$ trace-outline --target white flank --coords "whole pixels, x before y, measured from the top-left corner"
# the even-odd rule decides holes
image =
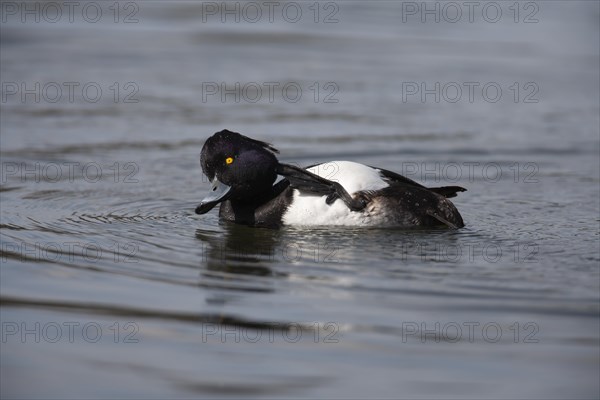
[[[327,205],[325,201],[327,196],[320,196],[301,194],[298,190],[294,190],[292,202],[283,217],[283,223],[287,225],[370,225],[374,223],[364,212],[351,212],[340,198],[331,205]],[[346,161],[333,161],[314,166],[307,170],[326,179],[340,183],[350,195],[362,190],[377,190],[389,186],[381,177],[378,170],[362,164]]]

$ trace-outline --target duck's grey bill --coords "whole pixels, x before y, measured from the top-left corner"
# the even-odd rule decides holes
[[[205,214],[213,208],[219,203],[225,200],[228,194],[232,187],[226,185],[221,182],[215,177],[211,183],[211,190],[209,195],[203,199],[201,203],[196,207],[195,212],[197,214]]]

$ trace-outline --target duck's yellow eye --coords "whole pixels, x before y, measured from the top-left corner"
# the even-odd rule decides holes
[[[226,163],[227,164],[232,164],[234,160],[232,157],[228,157],[228,159],[227,157],[225,161]]]

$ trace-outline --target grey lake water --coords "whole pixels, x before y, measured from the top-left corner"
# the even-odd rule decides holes
[[[475,2],[327,2],[158,2],[2,2],[0,33],[1,82],[1,305],[1,398],[599,398],[600,361],[600,209],[599,2],[591,1]],[[281,161],[301,165],[333,160],[351,160],[396,171],[429,186],[460,185],[468,189],[453,200],[467,226],[459,230],[429,230],[292,227],[277,230],[252,228],[219,222],[216,210],[198,217],[193,210],[210,188],[199,167],[199,153],[206,138],[224,128],[273,143]]]

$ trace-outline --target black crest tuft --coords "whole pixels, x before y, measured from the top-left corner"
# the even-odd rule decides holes
[[[222,137],[226,139],[226,140],[230,140],[237,136],[238,139],[250,142],[263,148],[275,154],[279,154],[279,151],[269,143],[262,141],[250,138],[239,133],[231,131],[225,129],[221,131],[214,134],[215,137]]]

